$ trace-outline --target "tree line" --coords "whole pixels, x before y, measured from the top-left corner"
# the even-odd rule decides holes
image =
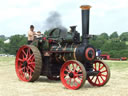
[[[10,54],[15,55],[17,50],[23,45],[27,44],[27,37],[24,35],[13,35],[13,36],[6,38],[7,37],[3,38],[0,38],[0,54]],[[10,41],[9,43],[5,43],[3,42],[7,39],[11,40]]]
[[[111,55],[112,59],[113,58],[128,57],[128,32],[124,32],[120,35],[119,36],[117,32],[113,32],[110,36],[106,33],[105,32],[99,35],[95,36],[93,36],[95,37],[90,39],[90,44],[92,44],[95,48],[100,49],[101,49],[102,53],[103,54],[107,54]]]
[[[96,49],[100,49],[102,52],[102,54],[107,54],[112,55],[110,56],[114,58],[127,57],[128,55],[128,32],[124,32],[120,35],[119,36],[117,32],[113,32],[111,35],[108,35],[108,34],[104,32],[104,33],[99,34],[101,35],[96,35],[92,38],[91,38],[89,43],[95,47]],[[11,54],[15,55],[16,54],[16,50],[18,50],[20,46],[27,44],[27,39],[26,35],[14,35],[7,38],[8,37],[4,37],[3,35],[1,36],[0,37],[0,54]],[[10,43],[5,43],[3,42],[7,39],[10,39]]]

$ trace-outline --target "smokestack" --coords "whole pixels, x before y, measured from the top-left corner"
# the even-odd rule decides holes
[[[82,41],[84,44],[88,44],[88,41],[89,37],[88,39],[89,35],[89,15],[91,6],[89,5],[83,5],[79,7],[82,9]]]

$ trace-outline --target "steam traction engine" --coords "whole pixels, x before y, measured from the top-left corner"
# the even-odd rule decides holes
[[[90,34],[89,36],[89,16],[90,6],[88,5],[84,5],[86,6],[81,6],[82,12],[82,41],[80,40],[80,36],[78,32],[76,30],[76,26],[71,26],[71,31],[69,32],[65,32],[64,30],[57,28],[55,28],[46,32],[47,36],[43,35],[35,40],[33,41],[31,45],[25,45],[20,48],[17,53],[16,57],[15,66],[17,75],[20,80],[27,82],[32,82],[36,81],[39,77],[40,75],[45,76],[52,80],[57,80],[61,79],[61,81],[66,88],[71,89],[77,89],[83,86],[85,82],[87,79],[89,83],[94,86],[101,86],[105,85],[108,81],[110,77],[110,71],[108,66],[104,63],[95,59],[95,49],[93,46],[89,45],[88,41],[91,36]]]

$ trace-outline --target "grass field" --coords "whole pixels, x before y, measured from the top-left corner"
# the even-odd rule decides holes
[[[32,83],[28,83],[20,81],[18,79],[15,72],[15,58],[13,57],[0,57],[0,96],[128,96],[128,61],[103,61],[109,65],[111,72],[111,77],[109,81],[105,86],[101,87],[95,87],[90,85],[86,79],[85,85],[80,89],[78,90],[69,90],[64,87],[61,83],[60,81],[53,81],[49,80],[45,77],[40,77],[36,82]]]
[[[111,69],[124,70],[128,68],[128,61],[116,61],[104,60],[104,62],[108,64]]]
[[[128,61],[114,61],[108,60],[104,60],[104,62],[108,64],[111,69],[118,69],[116,70],[120,69],[118,70],[123,70],[128,68]],[[15,57],[0,57],[0,66],[13,65],[14,65],[15,59]]]
[[[0,57],[0,66],[1,66],[14,65],[15,57]]]

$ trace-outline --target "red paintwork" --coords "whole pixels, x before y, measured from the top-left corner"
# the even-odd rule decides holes
[[[46,37],[43,37],[43,40],[46,40]]]
[[[93,48],[87,48],[85,52],[85,57],[90,61],[94,59],[95,57],[95,52]],[[91,49],[93,53],[93,55],[91,59],[88,55],[88,53]]]
[[[127,60],[127,57],[121,57],[121,60]]]
[[[106,66],[102,61],[98,61],[98,60],[94,62],[93,65],[93,70],[95,71],[99,71],[99,74],[96,76],[89,76],[88,78],[88,82],[94,86],[103,86],[106,82],[108,75],[108,71],[109,71]]]
[[[107,60],[115,60],[120,61],[120,58],[111,58],[109,59]]]
[[[104,58],[106,60],[116,60],[118,61],[123,60],[127,60],[127,57],[115,58],[110,58],[110,55],[106,54],[101,54],[100,57]]]
[[[27,46],[24,46],[20,48],[16,56],[15,67],[17,76],[18,76],[20,80],[27,82],[28,82],[32,79],[32,75],[34,71],[35,67],[35,59],[34,54],[33,54],[31,49]],[[25,66],[27,67],[23,66],[23,62],[26,61],[27,62],[27,66]]]
[[[50,38],[48,42],[50,43],[53,42],[52,38],[51,40]]]
[[[61,69],[60,74],[61,80],[64,86],[69,89],[78,89],[81,85],[83,81],[83,73],[81,68],[77,62],[70,60],[71,61],[66,61],[68,62],[64,63]],[[70,72],[71,74],[72,72],[74,76],[72,77],[74,78],[69,77]],[[81,72],[81,74],[78,74],[78,72]],[[66,70],[67,74],[64,73]],[[76,83],[76,87],[75,85]]]
[[[110,55],[108,54],[101,54],[100,56],[105,59],[108,60],[110,59]]]

